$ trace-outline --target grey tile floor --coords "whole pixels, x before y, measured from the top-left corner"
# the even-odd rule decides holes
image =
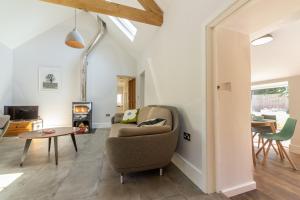
[[[0,200],[7,200],[101,200],[183,200],[221,200],[226,198],[218,194],[206,195],[194,185],[172,164],[165,168],[164,176],[160,177],[158,170],[130,174],[125,176],[125,184],[120,184],[119,180],[119,176],[111,167],[105,155],[105,141],[109,130],[102,129],[98,129],[95,134],[77,136],[78,153],[75,153],[71,138],[67,136],[59,138],[59,164],[55,167],[53,147],[49,156],[47,150],[47,140],[33,140],[23,167],[19,167],[19,162],[25,141],[17,138],[4,138],[0,143],[0,180],[2,175],[13,175],[17,173],[23,174],[9,185],[3,188],[0,192]]]

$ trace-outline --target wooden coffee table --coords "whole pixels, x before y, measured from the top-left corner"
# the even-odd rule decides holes
[[[75,127],[62,127],[58,128],[50,128],[56,132],[49,134],[44,133],[43,130],[34,131],[22,133],[23,134],[18,135],[18,137],[22,139],[26,139],[25,145],[20,165],[22,167],[32,140],[35,139],[48,139],[48,153],[50,153],[51,145],[51,139],[54,138],[55,156],[55,161],[57,166],[58,164],[58,137],[68,135],[70,135],[72,139],[75,149],[76,153],[77,151],[77,146],[76,142],[75,135],[79,130],[79,128]],[[46,130],[50,130],[48,129],[43,129]]]

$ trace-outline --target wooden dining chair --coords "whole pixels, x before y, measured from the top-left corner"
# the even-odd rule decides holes
[[[252,127],[252,132],[254,133],[253,136],[253,140],[257,134],[258,136],[257,148],[259,149],[261,144],[264,144],[264,140],[262,136],[260,135],[267,133],[276,133],[277,126],[276,121],[276,115],[264,115],[260,116],[255,116],[260,118],[256,120],[258,121],[269,120],[275,120],[274,127],[268,126]],[[279,152],[276,149],[272,143],[272,147],[276,154],[278,155]],[[265,154],[265,148],[263,148],[264,156]],[[274,129],[276,130],[273,130]]]
[[[259,148],[260,148],[260,144],[264,144],[264,140],[262,136],[260,135],[266,133],[271,133],[272,131],[271,127],[261,127],[260,130],[259,130],[261,134],[259,134],[258,147]],[[261,116],[265,119],[273,120],[276,121],[277,119],[276,115],[268,115],[264,114]],[[273,145],[274,152],[275,151],[277,153],[276,149],[275,149]],[[275,127],[277,130],[277,126],[275,122]]]
[[[258,150],[257,155],[259,154],[266,145],[268,145],[267,148],[266,153],[264,157],[263,164],[264,165],[268,156],[270,148],[274,140],[276,142],[278,149],[279,154],[282,161],[285,157],[286,157],[294,170],[297,170],[297,168],[295,164],[289,156],[283,146],[281,142],[284,141],[286,141],[292,138],[294,134],[297,121],[297,120],[290,118],[288,118],[283,128],[280,132],[275,134],[271,133],[267,133],[261,134],[264,139],[266,139],[266,142],[264,142],[263,147],[262,147]]]

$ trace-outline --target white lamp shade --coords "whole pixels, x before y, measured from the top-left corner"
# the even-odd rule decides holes
[[[74,30],[70,32],[67,36],[65,40],[65,44],[73,48],[76,48],[81,49],[85,47],[85,43],[83,38],[79,32],[78,33],[77,29],[74,29]]]

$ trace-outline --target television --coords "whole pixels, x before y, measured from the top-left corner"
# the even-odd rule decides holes
[[[35,120],[39,118],[38,113],[38,106],[4,106],[4,114],[6,115],[10,115],[10,119],[13,120]]]

